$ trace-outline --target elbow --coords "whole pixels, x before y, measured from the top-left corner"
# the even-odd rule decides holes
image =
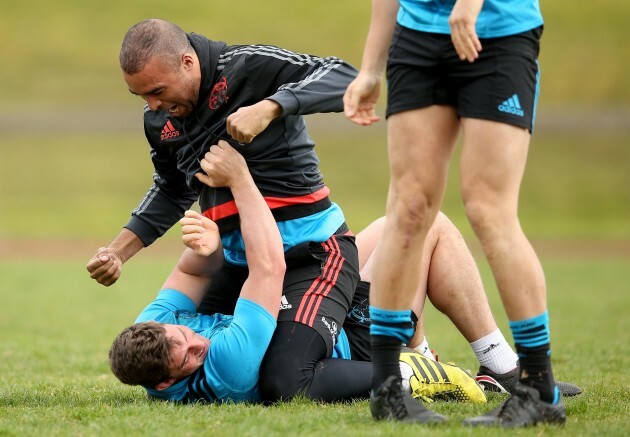
[[[268,273],[275,276],[283,279],[286,271],[286,263],[284,257],[284,252],[278,256],[274,256],[270,258],[268,269]]]
[[[284,278],[286,270],[286,265],[283,252],[276,254],[269,254],[265,259],[260,262],[256,263],[256,265],[250,264],[250,275],[254,271],[259,276],[267,278]]]
[[[269,239],[261,244],[248,247],[246,241],[246,249],[245,253],[247,260],[250,275],[255,274],[259,277],[269,278],[270,277],[278,277],[283,279],[286,270],[286,266],[284,254],[283,244],[278,232],[277,238]]]

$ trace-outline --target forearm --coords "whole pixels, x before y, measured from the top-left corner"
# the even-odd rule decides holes
[[[247,178],[239,178],[239,184],[232,187],[232,191],[238,208],[241,221],[241,231],[245,245],[249,274],[241,290],[240,297],[251,300],[266,309],[272,317],[277,318],[286,266],[284,259],[283,243],[276,223],[268,206],[252,180],[251,176],[247,173]]]
[[[267,98],[276,102],[282,107],[283,115],[305,115],[315,113],[338,112],[343,110],[342,98],[346,89],[358,73],[354,67],[339,58],[331,57],[322,59],[318,68],[312,71],[300,81],[281,85],[276,92]]]
[[[131,218],[125,226],[142,241],[144,246],[148,246],[167,232],[183,215],[197,199],[198,195],[186,186],[176,186],[176,188],[169,188],[172,184],[165,184],[163,179],[156,175],[154,179],[155,183],[148,191],[137,207],[133,210]]]
[[[116,253],[122,264],[132,257],[144,247],[144,244],[136,234],[127,228],[123,228],[117,237],[108,245],[108,249]]]
[[[221,246],[217,250],[209,256],[203,256],[195,254],[190,248],[184,251],[177,264],[163,285],[162,289],[168,288],[177,290],[188,296],[197,306],[200,304],[208,289],[212,278],[220,269],[223,263],[223,256]]]
[[[398,10],[398,0],[373,0],[370,26],[364,50],[361,67],[361,72],[377,75],[381,75],[385,68],[388,49],[391,43],[393,33],[396,23],[396,18]]]
[[[241,176],[237,178],[237,182],[230,187],[234,197],[239,213],[241,225],[241,231],[246,249],[246,255],[250,272],[258,270],[273,270],[278,263],[283,264],[284,257],[282,241],[274,218],[269,208],[255,184],[250,174],[247,172]]]
[[[137,235],[144,244],[144,246],[148,246],[163,235],[177,222],[198,198],[198,194],[188,186],[185,174],[178,169],[176,159],[167,151],[153,144],[148,133],[147,138],[150,144],[151,160],[154,166],[153,183],[137,206],[132,212],[130,221],[124,226]]]

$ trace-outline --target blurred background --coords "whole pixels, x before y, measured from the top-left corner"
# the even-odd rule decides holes
[[[20,2],[3,2],[0,18],[0,40],[3,53],[0,74],[0,253],[9,258],[71,252],[74,247],[86,261],[99,245],[106,245],[118,232],[151,183],[152,169],[142,127],[142,101],[128,92],[118,69],[118,51],[126,29],[142,19],[156,17],[174,21],[186,30],[231,43],[267,43],[318,55],[337,55],[359,67],[370,11],[369,2],[357,0],[322,0],[315,2],[234,0],[228,1],[154,1],[24,0]],[[546,23],[541,50],[542,88],[535,133],[523,187],[520,214],[523,226],[540,250],[591,253],[603,256],[630,252],[630,30],[626,22],[630,12],[630,3],[617,0],[584,1],[557,0],[541,2]],[[338,114],[308,116],[307,120],[321,159],[325,179],[355,232],[384,212],[388,173],[385,144],[385,123],[365,129],[353,125]],[[455,159],[443,208],[470,241],[473,235],[463,214]],[[178,233],[171,230],[162,244],[176,243]]]
[[[119,71],[118,52],[126,30],[140,20],[154,17],[172,20],[185,29],[233,44],[267,43],[322,56],[337,55],[359,67],[370,14],[369,0],[321,0],[314,2],[283,0],[178,1],[0,0],[0,303],[0,435],[40,435],[42,428],[61,435],[94,435],[96,430],[85,423],[95,420],[97,427],[137,420],[162,435],[173,427],[168,417],[147,416],[141,400],[136,414],[127,403],[144,398],[140,389],[133,391],[115,382],[107,363],[107,352],[115,335],[134,318],[157,292],[182,251],[178,226],[124,266],[123,277],[108,289],[90,279],[84,266],[100,246],[107,245],[118,233],[151,184],[153,171],[142,125],[143,101],[129,93]],[[541,52],[542,86],[536,126],[521,192],[520,219],[545,266],[552,322],[556,376],[577,383],[593,394],[573,406],[582,433],[585,419],[595,433],[605,425],[624,427],[627,422],[627,391],[628,345],[630,294],[630,124],[630,1],[541,0],[545,23]],[[340,114],[307,116],[326,182],[355,232],[384,213],[388,179],[384,121],[370,128],[355,127]],[[497,322],[508,336],[507,321],[489,270],[466,219],[460,202],[457,151],[451,169],[443,209],[462,231],[477,260]],[[477,367],[469,346],[443,315],[427,310],[428,338],[444,360]],[[102,404],[121,400],[123,412],[118,416]],[[102,435],[128,434],[131,428],[121,424],[121,431]],[[77,405],[87,405],[89,415],[76,410]],[[587,403],[593,410],[587,418]]]

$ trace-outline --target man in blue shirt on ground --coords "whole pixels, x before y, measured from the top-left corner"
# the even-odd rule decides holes
[[[124,330],[116,339],[110,353],[110,364],[115,375],[125,383],[144,386],[151,397],[184,402],[205,401],[261,401],[258,387],[259,369],[274,328],[278,310],[285,311],[290,304],[278,295],[284,265],[278,253],[278,238],[268,208],[254,185],[243,157],[226,143],[220,143],[208,152],[200,164],[207,175],[200,173],[196,176],[205,183],[230,187],[238,204],[246,237],[251,271],[242,288],[232,316],[220,314],[205,315],[196,312],[212,278],[224,267],[217,223],[190,210],[181,221],[184,242],[188,247],[155,300],[142,311],[134,325]],[[483,386],[491,390],[511,391],[517,358],[499,331],[492,317],[475,264],[460,234],[446,216],[440,213],[427,238],[425,263],[418,268],[422,281],[419,290],[424,290],[436,307],[447,314],[470,343],[484,371]],[[378,219],[357,235],[361,277],[343,328],[329,321],[330,328],[339,333],[333,357],[321,361],[315,367],[332,369],[347,374],[342,388],[330,384],[320,400],[347,400],[347,393],[353,393],[356,398],[368,397],[371,376],[369,333],[369,286],[373,274],[378,268],[371,256],[383,230],[385,219]],[[400,366],[405,369],[407,389],[417,399],[446,399],[484,403],[485,397],[473,378],[457,367],[430,359],[422,324],[418,324],[415,336],[408,345],[417,351],[406,350],[400,357]],[[419,293],[420,298],[413,305],[414,314],[422,314],[425,293]],[[514,369],[508,378],[500,378],[501,369]],[[294,259],[292,250],[286,260]]]
[[[249,274],[242,287],[233,316],[197,314],[197,308],[207,291],[211,278],[223,264],[220,236],[215,223],[207,221],[216,231],[203,233],[203,239],[199,239],[200,215],[189,210],[183,219],[185,238],[197,251],[187,248],[156,298],[138,317],[135,324],[122,332],[116,339],[110,351],[110,365],[115,375],[125,383],[143,385],[151,397],[188,402],[197,400],[224,401],[260,400],[258,389],[258,371],[275,329],[280,303],[285,266],[283,246],[277,226],[270,210],[253,181],[242,156],[226,143],[225,147],[214,146],[214,150],[221,156],[230,155],[231,159],[215,159],[211,176],[198,176],[210,181],[213,186],[226,186],[232,191],[240,214],[242,235],[246,245]]]

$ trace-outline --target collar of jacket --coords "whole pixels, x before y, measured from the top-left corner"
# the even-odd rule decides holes
[[[199,59],[201,71],[201,82],[199,92],[197,107],[205,103],[214,84],[216,76],[216,70],[220,53],[227,44],[221,41],[214,41],[209,39],[202,35],[194,33],[189,33],[188,38]]]

